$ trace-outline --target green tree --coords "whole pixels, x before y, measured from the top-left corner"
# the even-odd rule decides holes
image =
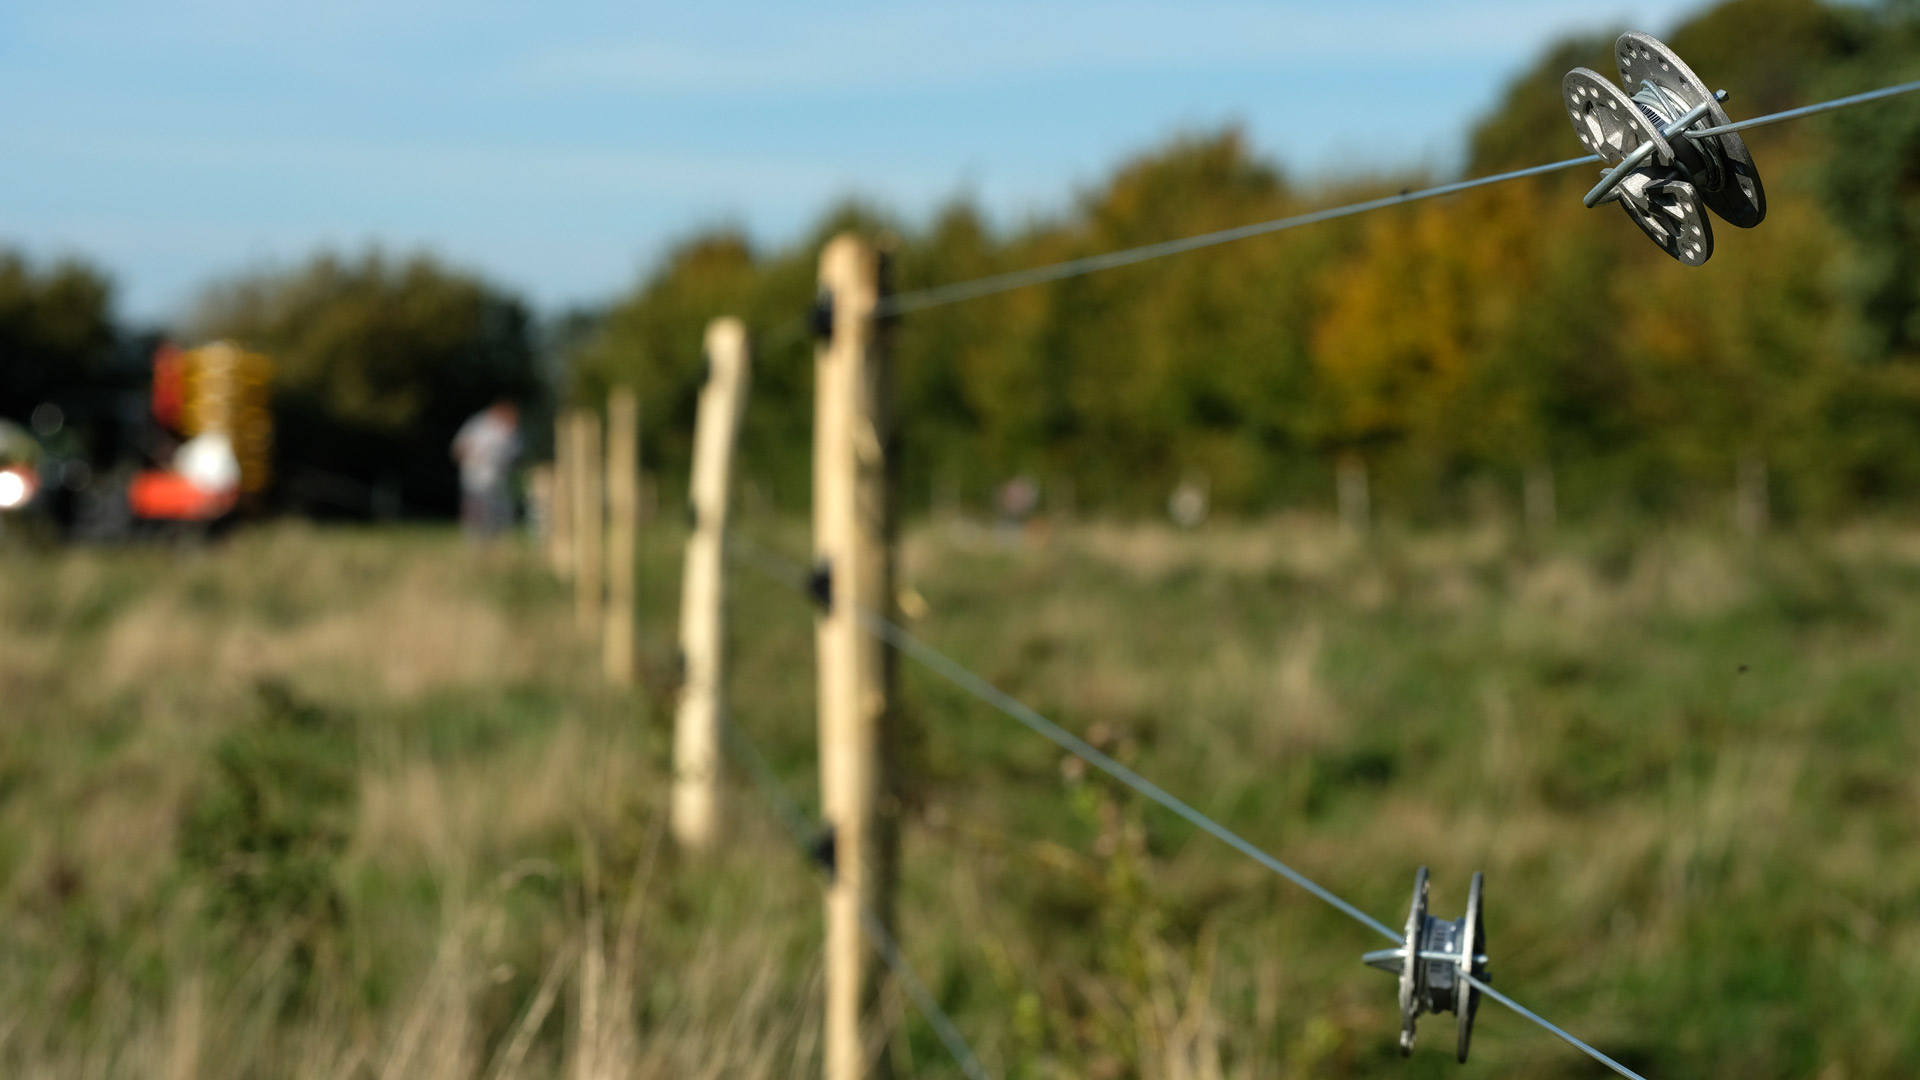
[[[16,252],[0,252],[0,417],[24,421],[37,406],[61,390],[83,386],[100,378],[111,358],[117,335],[111,315],[112,290],[106,275],[89,265],[70,260],[38,268]]]
[[[459,423],[498,397],[528,399],[539,391],[529,313],[522,301],[476,277],[422,254],[398,259],[372,249],[354,258],[326,252],[293,269],[243,275],[206,290],[189,322],[198,339],[230,338],[268,354],[274,362],[279,472],[293,488],[357,509],[337,481],[341,476],[365,484],[399,485],[398,495],[412,508],[440,511],[452,509],[456,491],[447,447]]]

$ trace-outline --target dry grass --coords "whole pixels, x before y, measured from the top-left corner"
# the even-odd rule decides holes
[[[6,552],[0,590],[0,683],[7,691],[11,774],[5,803],[8,925],[0,993],[0,1075],[26,1077],[569,1078],[583,1080],[703,1076],[787,1077],[813,1037],[808,965],[792,924],[714,927],[687,941],[648,855],[637,872],[609,884],[580,869],[606,857],[631,859],[631,829],[657,834],[660,774],[647,750],[641,703],[601,692],[569,627],[564,597],[513,552],[468,552],[445,536],[322,532],[291,525],[248,532],[216,550]],[[263,685],[349,724],[354,790],[346,835],[328,872],[350,913],[314,959],[301,956],[301,915],[245,935],[206,921],[208,883],[191,879],[176,859],[186,808],[217,781],[216,748],[255,724]],[[533,697],[493,744],[464,742],[470,716],[495,707],[502,693]],[[751,897],[778,905],[792,896],[753,881],[743,865],[717,870]],[[637,997],[648,987],[692,987],[642,1014]]]

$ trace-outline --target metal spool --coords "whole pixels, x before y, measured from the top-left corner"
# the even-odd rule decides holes
[[[1675,138],[1678,160],[1707,207],[1730,224],[1742,228],[1754,228],[1765,218],[1766,208],[1764,190],[1751,155],[1738,132],[1698,138],[1683,135]],[[1643,32],[1627,32],[1616,41],[1615,54],[1622,82],[1637,100],[1659,114],[1662,123],[1668,123],[1695,106],[1706,104],[1709,111],[1698,127],[1718,127],[1732,122],[1704,81],[1664,43]]]
[[[1465,916],[1454,921],[1433,917],[1428,910],[1429,876],[1425,866],[1418,869],[1404,942],[1401,947],[1364,954],[1362,962],[1398,975],[1401,1012],[1400,1050],[1403,1056],[1410,1056],[1415,1042],[1417,1017],[1424,1012],[1457,1014],[1457,1057],[1463,1064],[1467,1059],[1472,1027],[1481,994],[1464,976],[1468,975],[1487,982],[1482,896],[1483,874],[1474,874]]]
[[[1713,240],[1707,209],[1742,229],[1758,225],[1765,217],[1765,193],[1745,142],[1735,133],[1702,136],[1693,133],[1731,123],[1716,94],[1666,45],[1644,33],[1628,32],[1616,40],[1615,55],[1625,90],[1589,69],[1576,67],[1563,78],[1563,98],[1579,141],[1611,167],[1583,200],[1589,207],[1616,200],[1637,226],[1669,255],[1687,265],[1700,266],[1712,256]]]

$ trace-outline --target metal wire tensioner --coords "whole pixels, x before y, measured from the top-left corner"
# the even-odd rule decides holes
[[[1711,90],[1668,46],[1647,34],[1629,31],[1617,40],[1615,50],[1621,86],[1588,68],[1574,68],[1563,79],[1563,98],[1578,139],[1611,167],[1582,200],[1587,207],[1617,201],[1640,229],[1673,258],[1697,267],[1710,259],[1714,244],[1707,209],[1738,228],[1753,228],[1766,217],[1765,193],[1749,152],[1721,106],[1727,92]]]
[[[1398,975],[1401,1018],[1400,1050],[1403,1056],[1410,1056],[1415,1042],[1417,1017],[1423,1012],[1456,1014],[1458,1062],[1467,1062],[1473,1025],[1483,985],[1490,980],[1482,911],[1483,873],[1476,872],[1472,877],[1466,912],[1459,920],[1445,920],[1428,913],[1428,869],[1419,867],[1404,939],[1401,947],[1365,953],[1361,959],[1367,964]]]

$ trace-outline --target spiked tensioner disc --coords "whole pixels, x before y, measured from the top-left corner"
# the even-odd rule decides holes
[[[1398,975],[1402,1026],[1399,1043],[1403,1057],[1410,1055],[1415,1041],[1417,1017],[1423,1012],[1456,1014],[1458,1061],[1466,1062],[1481,992],[1468,978],[1489,982],[1482,910],[1483,874],[1473,874],[1465,916],[1455,920],[1444,920],[1428,914],[1428,870],[1423,865],[1418,871],[1403,946],[1363,955],[1364,963]]]
[[[1751,156],[1738,134],[1699,135],[1695,132],[1731,123],[1716,94],[1667,46],[1646,34],[1631,31],[1617,39],[1615,53],[1625,90],[1590,69],[1576,68],[1563,79],[1563,97],[1578,138],[1611,167],[1585,200],[1588,206],[1616,200],[1640,229],[1676,259],[1691,266],[1705,263],[1714,249],[1708,209],[1737,227],[1752,228],[1765,218],[1765,195]]]
[[[1710,258],[1713,250],[1712,230],[1697,188],[1686,180],[1680,170],[1670,167],[1637,169],[1629,173],[1612,193],[1638,227],[1668,254],[1687,265],[1699,266]]]
[[[1601,156],[1608,165],[1617,164],[1643,143],[1651,142],[1658,164],[1673,162],[1674,150],[1658,129],[1620,87],[1591,69],[1576,67],[1563,78],[1563,95],[1578,138],[1591,151]]]

